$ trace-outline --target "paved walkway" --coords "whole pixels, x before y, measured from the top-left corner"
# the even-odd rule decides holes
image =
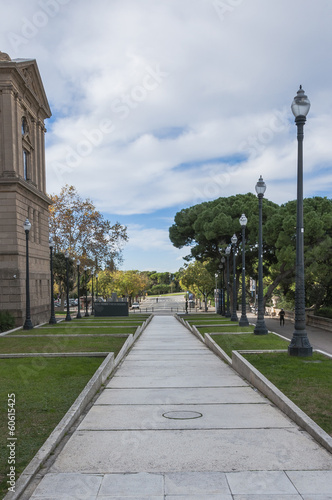
[[[194,337],[173,317],[156,315],[58,456],[48,472],[39,484],[31,498],[35,500],[77,499],[82,500],[163,500],[232,500],[332,500],[332,456],[241,378]]]

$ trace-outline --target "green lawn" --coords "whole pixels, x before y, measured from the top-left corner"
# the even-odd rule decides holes
[[[237,324],[229,326],[211,326],[197,327],[200,332],[200,333],[204,334],[205,333],[210,333],[208,334],[215,333],[230,332],[239,333],[244,332],[253,333],[254,329],[254,326],[242,327],[241,327]]]
[[[287,349],[289,342],[272,333],[268,333],[267,335],[256,335],[252,333],[245,334],[233,334],[213,335],[212,338],[231,358],[232,354],[232,350],[249,350],[262,349],[266,350],[275,349]]]
[[[61,327],[52,327],[34,328],[30,330],[18,330],[9,334],[4,337],[8,337],[19,335],[65,335],[70,334],[70,335],[103,334],[126,334],[135,333],[137,326],[127,326],[123,328],[120,328],[116,326],[104,326],[96,327],[92,325],[91,327],[82,327],[78,325],[72,325],[68,326],[66,325]]]
[[[15,353],[52,353],[85,352],[113,352],[117,355],[125,341],[127,337],[114,337],[110,336],[94,337],[81,336],[75,337],[68,337],[64,336],[58,337],[35,337],[17,338],[8,336],[0,337],[0,353],[4,354]]]
[[[16,478],[20,474],[62,418],[102,362],[104,358],[30,358],[28,359],[2,359],[0,365],[0,378],[1,382],[0,391],[0,432],[1,438],[0,471],[0,496],[3,497],[7,491],[6,476],[8,472],[8,455],[6,446],[9,435],[7,426],[8,394],[15,394],[15,406],[16,428],[15,432],[16,442]]]
[[[317,353],[313,354],[312,358],[291,357],[286,353],[267,353],[263,354],[244,354],[247,360],[252,364],[288,397],[332,437],[332,360],[324,356]]]

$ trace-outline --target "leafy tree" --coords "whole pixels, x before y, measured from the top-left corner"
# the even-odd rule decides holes
[[[66,259],[64,253],[59,252],[54,254],[53,259],[53,268],[54,278],[58,286],[61,299],[61,310],[64,310],[64,306],[66,290],[66,281],[67,277],[66,266]],[[73,260],[69,256],[68,261],[68,272],[69,292],[74,288],[74,276],[75,272]]]
[[[195,261],[194,263],[190,263],[187,267],[182,273],[180,282],[183,289],[189,290],[197,295],[197,291],[204,297],[205,307],[205,311],[207,311],[207,298],[208,296],[214,288],[215,284],[215,281],[213,277],[206,267],[206,263]]]
[[[79,196],[74,186],[67,185],[61,189],[60,195],[51,195],[52,203],[49,211],[50,231],[53,235],[55,246],[55,252],[63,252],[67,249],[72,256],[80,256],[83,264],[87,264],[88,260],[113,267],[115,263],[121,260],[121,248],[124,242],[128,241],[126,227],[117,222],[112,226],[109,221],[104,219],[103,215],[97,211],[91,200],[88,199],[84,200]]]
[[[202,262],[209,259],[208,269],[212,272],[216,272],[220,261],[219,249],[229,244],[232,234],[236,232],[241,242],[239,218],[243,212],[249,217],[246,232],[246,266],[247,276],[257,277],[258,206],[256,195],[250,194],[238,195],[203,203],[178,212],[175,217],[175,222],[170,229],[170,239],[175,247],[191,246],[191,251],[186,260],[195,258]],[[265,301],[269,300],[276,291],[294,300],[294,286],[296,243],[296,201],[291,201],[280,206],[264,198],[263,203],[263,271],[266,288]],[[315,196],[304,200],[304,244],[307,305],[328,305],[332,297],[332,277],[330,272],[332,261],[332,200]],[[239,263],[239,254],[237,269],[238,278],[241,271]]]
[[[131,306],[132,298],[138,295],[146,289],[148,282],[146,276],[142,273],[136,270],[132,270],[128,271],[116,271],[114,274],[114,285],[115,291],[119,294],[129,298],[129,306]]]

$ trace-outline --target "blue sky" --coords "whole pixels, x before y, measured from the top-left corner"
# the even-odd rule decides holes
[[[279,204],[296,198],[296,129],[290,106],[301,83],[312,104],[305,128],[304,196],[330,196],[332,184],[331,154],[332,120],[332,72],[328,57],[332,50],[332,2],[328,0],[165,0],[17,0],[1,5],[1,15],[6,21],[0,35],[0,50],[14,58],[33,58],[37,61],[53,114],[47,125],[46,143],[47,187],[49,193],[58,193],[64,184],[74,184],[82,198],[91,198],[99,210],[113,222],[118,221],[128,226],[129,241],[124,249],[124,268],[176,272],[190,249],[175,249],[167,238],[177,210],[218,197],[253,191],[261,173],[267,185],[266,197]]]

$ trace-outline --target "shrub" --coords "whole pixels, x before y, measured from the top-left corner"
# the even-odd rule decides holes
[[[327,318],[331,318],[332,320],[332,308],[330,307],[324,307],[317,310],[314,313],[315,315]]]
[[[0,311],[0,332],[4,332],[4,331],[12,329],[15,325],[15,321],[14,317],[10,312],[6,311]]]

